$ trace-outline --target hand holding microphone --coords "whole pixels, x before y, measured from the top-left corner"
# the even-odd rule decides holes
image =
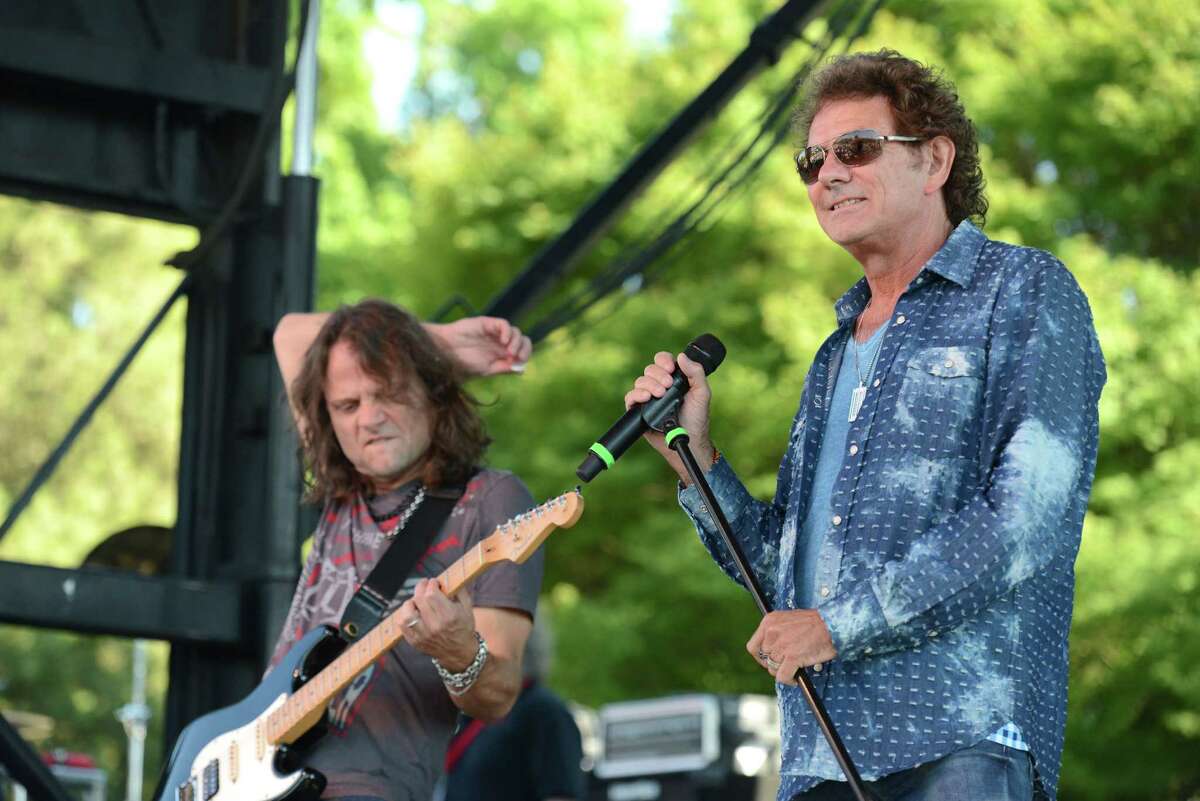
[[[706,467],[712,463],[714,451],[708,436],[708,410],[711,394],[706,377],[724,360],[725,348],[714,335],[704,334],[692,341],[676,363],[668,352],[659,352],[625,397],[626,413],[591,447],[589,455],[577,471],[578,478],[589,481],[620,457],[641,435],[663,456],[684,481],[688,481],[687,472],[678,456],[667,447],[663,434],[656,431],[668,416],[674,416],[678,425],[688,430],[692,450],[698,462]]]
[[[626,409],[664,397],[671,389],[678,376],[682,375],[689,385],[680,405],[677,418],[679,425],[689,432],[691,449],[698,463],[706,467],[712,464],[714,449],[709,436],[709,419],[711,392],[703,366],[685,353],[680,354],[677,362],[667,351],[656,353],[653,362],[646,367],[642,376],[636,379],[633,388],[625,396]],[[666,445],[664,434],[648,428],[643,435],[647,442],[662,455],[684,482],[688,482],[687,473],[678,455]]]

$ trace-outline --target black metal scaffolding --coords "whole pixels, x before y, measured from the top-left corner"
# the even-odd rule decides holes
[[[313,178],[280,175],[278,121],[291,82],[283,61],[288,38],[288,0],[114,0],[103,4],[68,0],[14,0],[0,6],[0,192],[193,225],[204,233],[199,248],[172,261],[181,269],[181,284],[145,332],[146,337],[176,298],[188,303],[178,515],[172,538],[169,570],[157,577],[93,568],[73,570],[0,562],[0,621],[83,632],[163,639],[172,643],[166,733],[169,741],[196,715],[239,699],[258,682],[276,627],[284,616],[297,573],[299,477],[290,419],[271,349],[271,332],[283,312],[312,308],[317,187]],[[62,798],[31,750],[5,724],[0,739],[0,759],[35,797]],[[0,537],[72,441],[67,438],[14,506]],[[77,423],[80,429],[107,392],[102,390]]]

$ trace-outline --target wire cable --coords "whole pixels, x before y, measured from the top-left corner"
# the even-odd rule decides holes
[[[574,291],[526,328],[532,340],[537,343],[559,328],[572,325],[574,335],[578,336],[583,315],[620,288],[626,289],[605,317],[615,313],[633,295],[654,284],[679,258],[683,251],[679,244],[694,239],[696,234],[711,229],[727,210],[734,199],[743,195],[760,172],[765,161],[788,136],[791,109],[814,67],[841,41],[845,50],[863,33],[883,1],[876,0],[865,7],[853,2],[844,3],[830,14],[824,35],[816,42],[807,41],[812,50],[799,69],[769,99],[756,119],[741,128],[730,138],[739,144],[749,137],[749,143],[735,148],[719,148],[719,154],[733,153],[724,166],[717,169],[698,198],[681,211],[656,215],[656,221],[670,219],[654,232],[640,235],[641,241],[628,244],[581,288]],[[722,161],[719,156],[709,162],[713,167]],[[751,138],[747,133],[747,128],[755,129]]]

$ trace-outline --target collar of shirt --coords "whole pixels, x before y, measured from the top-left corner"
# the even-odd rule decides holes
[[[934,273],[963,287],[967,287],[973,276],[978,256],[988,238],[968,220],[963,220],[924,267],[923,271]],[[834,307],[839,328],[855,319],[864,309],[870,297],[870,291],[865,276],[857,282],[835,302]]]

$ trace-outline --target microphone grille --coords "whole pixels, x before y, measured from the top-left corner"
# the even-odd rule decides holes
[[[685,352],[689,357],[703,366],[706,375],[711,374],[722,362],[726,355],[726,348],[717,337],[710,333],[704,333],[697,337],[686,347]]]

